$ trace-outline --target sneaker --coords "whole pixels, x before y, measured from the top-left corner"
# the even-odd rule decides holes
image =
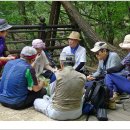
[[[116,104],[114,99],[112,97],[110,100],[109,98],[108,107],[109,109],[114,110],[116,109]]]
[[[120,103],[120,94],[116,92],[114,92],[113,96],[113,100],[114,99],[116,103]]]

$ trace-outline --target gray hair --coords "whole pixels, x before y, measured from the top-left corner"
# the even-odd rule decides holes
[[[72,54],[67,54],[64,52],[63,51],[60,55],[60,63],[61,61],[64,65],[65,66],[73,66],[75,63],[75,56]]]

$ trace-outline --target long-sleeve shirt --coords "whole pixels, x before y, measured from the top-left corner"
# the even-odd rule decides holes
[[[121,60],[117,53],[113,52],[109,52],[109,55],[106,61],[105,62],[107,63],[104,64],[104,60],[100,60],[98,66],[97,71],[94,73],[93,74],[94,77],[96,77],[104,75],[106,70],[109,68],[116,66],[120,64]]]
[[[5,48],[5,41],[4,37],[0,37],[0,56],[1,58],[4,54]]]

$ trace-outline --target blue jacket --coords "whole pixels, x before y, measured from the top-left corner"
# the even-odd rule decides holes
[[[11,104],[15,104],[20,103],[20,102],[25,100],[29,91],[28,91],[27,87],[28,87],[27,81],[25,75],[27,68],[29,68],[32,66],[30,65],[24,60],[20,59],[15,59],[17,60],[12,60],[8,62],[7,63],[4,68],[0,85],[0,102]]]

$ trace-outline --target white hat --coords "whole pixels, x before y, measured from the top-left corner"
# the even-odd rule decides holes
[[[75,56],[72,54],[67,54],[64,52],[63,51],[60,55],[60,61],[69,62],[73,62],[74,64],[75,60]]]
[[[100,41],[98,42],[96,42],[94,46],[95,47],[91,49],[92,52],[96,52],[100,50],[101,49],[107,49],[108,47],[107,43]]]
[[[40,39],[34,39],[32,42],[32,46],[35,48],[45,48],[45,43]]]
[[[34,59],[36,57],[37,53],[36,49],[32,47],[28,46],[26,46],[22,49],[21,54],[23,55],[29,59]]]
[[[80,33],[75,31],[72,31],[72,32],[69,36],[68,38],[71,39],[81,40],[80,37]]]
[[[119,46],[124,49],[129,49],[130,47],[130,34],[129,34],[125,36],[123,43],[120,43]]]
[[[5,19],[0,19],[0,31],[4,31],[10,29],[12,26],[7,23]]]

